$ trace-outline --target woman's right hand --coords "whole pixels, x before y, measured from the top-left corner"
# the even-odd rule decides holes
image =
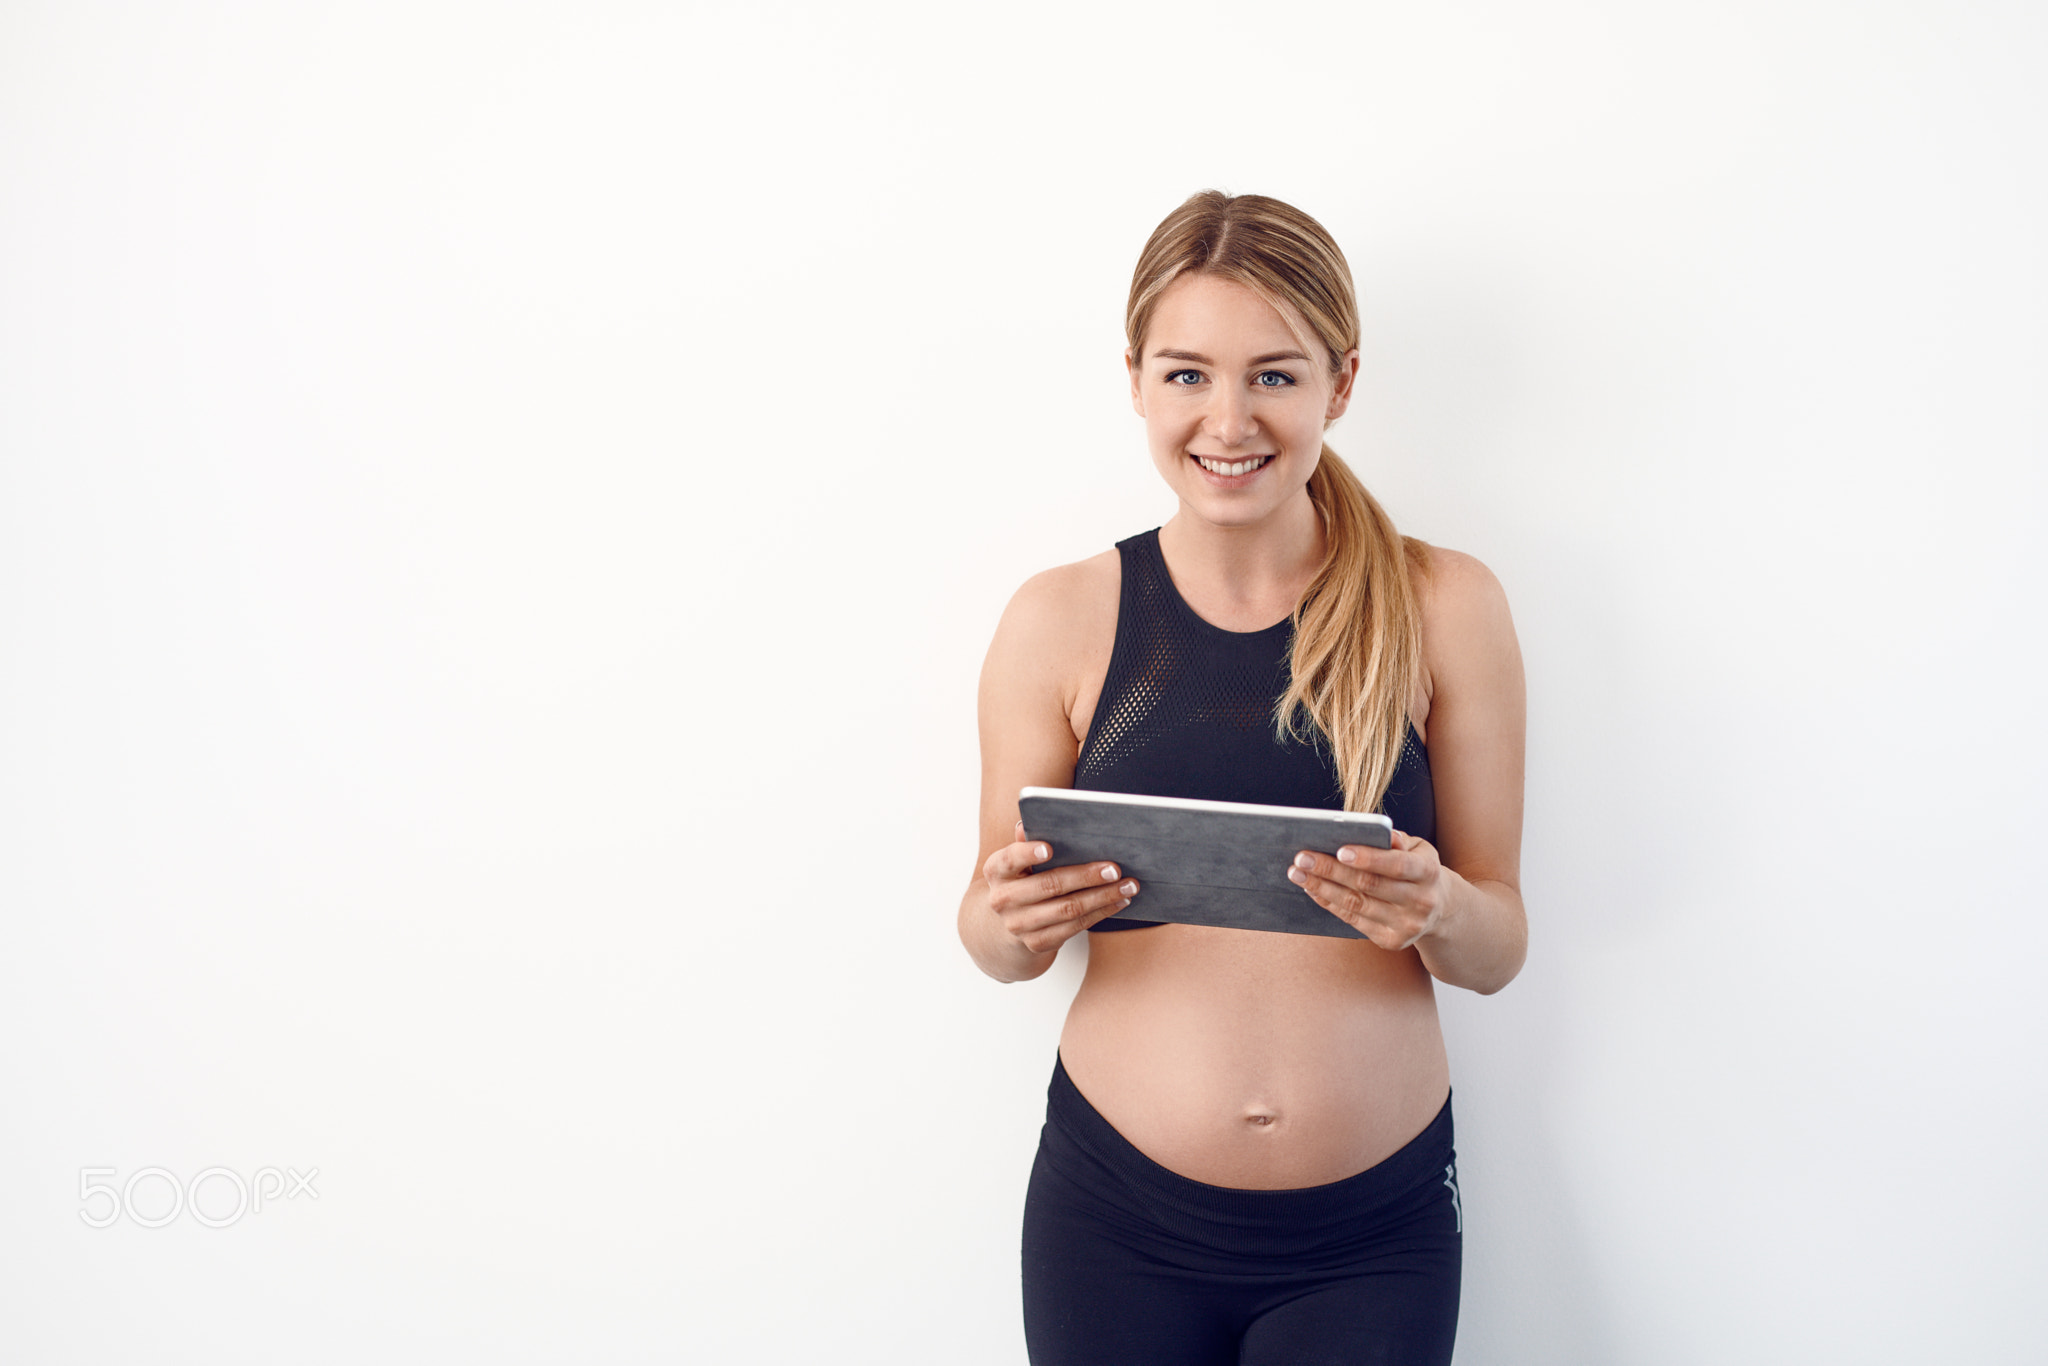
[[[1111,863],[1084,863],[1035,872],[1033,867],[1053,857],[1049,844],[1025,839],[1022,821],[1017,822],[1015,841],[991,853],[983,868],[988,908],[995,914],[1005,933],[1031,952],[1042,954],[1057,950],[1065,941],[1129,905],[1140,888],[1135,880],[1120,878],[1120,870]]]

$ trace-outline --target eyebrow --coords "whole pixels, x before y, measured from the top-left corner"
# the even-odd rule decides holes
[[[1154,352],[1155,358],[1186,361],[1206,365],[1216,364],[1211,358],[1197,353],[1174,349],[1162,349]],[[1255,357],[1248,364],[1255,366],[1285,360],[1308,361],[1309,357],[1298,351],[1282,351]]]

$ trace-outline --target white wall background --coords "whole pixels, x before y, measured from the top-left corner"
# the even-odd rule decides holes
[[[1462,1364],[2036,1363],[2048,1355],[2041,871],[2044,468],[2048,468],[2048,26],[2038,5],[1886,3],[1034,6],[116,5],[51,2],[0,8],[0,1356],[16,1361],[1019,1362],[1016,1227],[1059,1020],[1079,965],[1012,989],[981,980],[953,939],[952,911],[973,863],[973,682],[997,613],[1018,581],[1165,518],[1119,367],[1121,297],[1143,236],[1187,192],[1213,185],[1295,199],[1347,245],[1367,307],[1365,397],[1335,435],[1407,530],[1481,555],[1509,587],[1530,668],[1529,967],[1497,998],[1445,991],[1469,1214]],[[316,1190],[221,1227],[86,1227],[80,1170],[317,1168]]]

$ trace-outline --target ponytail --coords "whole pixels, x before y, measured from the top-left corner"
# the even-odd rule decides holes
[[[1427,546],[1398,534],[1389,516],[1327,443],[1307,489],[1323,525],[1326,548],[1323,564],[1293,613],[1292,682],[1276,706],[1276,723],[1282,736],[1307,741],[1319,730],[1332,748],[1348,811],[1368,811],[1377,808],[1397,767],[1408,729],[1409,703],[1420,671],[1421,629],[1413,575],[1427,572]]]

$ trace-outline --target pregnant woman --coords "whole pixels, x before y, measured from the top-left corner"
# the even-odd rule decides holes
[[[1166,525],[1026,582],[1004,613],[981,677],[981,863],[959,909],[960,937],[982,971],[1003,982],[1039,977],[1066,941],[1090,930],[1087,971],[1066,1019],[1024,1217],[1025,1336],[1036,1366],[1337,1362],[1448,1363],[1458,1311],[1463,1219],[1435,982],[1491,994],[1517,975],[1527,941],[1518,883],[1525,704],[1520,656],[1502,588],[1475,558],[1405,538],[1322,437],[1351,401],[1359,370],[1359,320],[1347,261],[1319,222],[1273,198],[1204,192],[1177,208],[1147,241],[1128,295],[1126,367],[1153,461],[1179,505]],[[1394,847],[1303,851],[1284,874],[1362,939],[1145,922],[1145,889],[1109,863],[1063,864],[1058,848],[1024,838],[1017,797],[1026,784],[1387,813]]]

